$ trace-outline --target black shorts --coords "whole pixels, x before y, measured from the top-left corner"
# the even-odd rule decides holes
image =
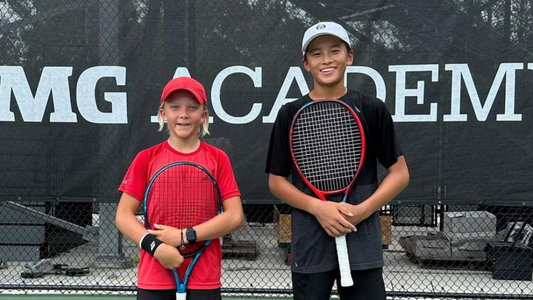
[[[332,288],[335,281],[340,282],[340,274],[339,270],[336,270],[328,272],[307,274],[301,273],[292,273],[293,291],[295,300],[329,300]],[[361,300],[386,300],[386,294],[381,268],[367,270],[355,271],[351,272],[353,277],[354,285],[350,287],[341,287],[339,283],[337,286],[340,299]]]
[[[137,300],[176,300],[176,289],[168,290],[147,290],[138,288],[137,293]],[[221,293],[220,289],[215,289],[211,290],[187,290],[187,300],[221,300]]]

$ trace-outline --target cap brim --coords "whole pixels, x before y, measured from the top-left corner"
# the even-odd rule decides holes
[[[186,91],[192,94],[195,99],[201,104],[205,104],[205,101],[201,100],[203,99],[194,89],[184,88],[175,88],[177,89],[169,90],[167,94],[162,97],[161,102],[161,103],[167,100],[170,95],[175,92],[182,90]]]
[[[318,32],[316,33],[310,37],[308,39],[304,45],[302,47],[302,51],[304,58],[305,56],[305,54],[310,43],[316,38],[320,36],[329,35],[339,38],[342,42],[347,43],[350,50],[350,46],[349,43],[346,42],[343,37],[342,37],[337,34],[329,32]]]

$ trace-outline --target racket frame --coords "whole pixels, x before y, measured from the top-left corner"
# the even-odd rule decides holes
[[[294,163],[301,177],[309,188],[323,201],[328,201],[324,196],[340,194],[344,192],[345,194],[342,202],[347,202],[347,197],[350,193],[361,170],[364,161],[366,145],[364,133],[362,123],[359,118],[355,112],[350,106],[343,102],[339,100],[316,100],[305,104],[305,105],[300,108],[293,118],[291,125],[290,138],[290,146],[291,154]],[[357,170],[349,185],[343,189],[339,189],[330,191],[323,191],[315,187],[304,175],[296,159],[292,145],[293,138],[292,137],[293,129],[298,117],[306,108],[320,102],[330,102],[339,104],[346,108],[352,115],[356,121],[361,133],[361,156]]]
[[[209,177],[213,184],[216,192],[217,204],[217,216],[221,213],[222,208],[221,193],[217,181],[210,171],[201,165],[190,161],[177,161],[168,164],[159,169],[152,177],[148,184],[144,197],[143,204],[144,221],[147,229],[151,229],[148,217],[148,196],[152,185],[160,174],[169,168],[181,165],[185,165],[197,168],[203,172]],[[176,284],[176,293],[177,299],[182,300],[186,299],[186,288],[190,274],[202,252],[204,251],[211,242],[211,240],[206,240],[202,246],[194,252],[186,254],[182,254],[183,258],[193,257],[189,264],[185,273],[183,281],[181,280],[176,267],[172,271]]]

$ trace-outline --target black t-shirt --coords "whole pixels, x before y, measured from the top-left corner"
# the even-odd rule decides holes
[[[377,98],[351,90],[339,99],[353,108],[359,116],[363,125],[366,143],[365,159],[358,178],[347,202],[353,204],[358,204],[366,199],[374,192],[378,185],[377,170],[377,161],[384,167],[388,168],[397,162],[397,158],[402,154],[395,133],[392,118],[384,103]],[[335,254],[335,243],[332,237],[328,236],[314,216],[304,211],[293,208],[292,213],[292,228],[291,245],[292,271],[300,273],[311,273],[328,271],[338,268],[337,259]],[[304,183],[294,165],[290,151],[289,140],[290,127],[295,114],[304,104],[312,101],[308,94],[297,100],[283,105],[279,111],[272,130],[265,172],[284,177],[291,177],[292,183],[306,194],[316,196]],[[381,240],[381,229],[378,211],[357,226],[358,232],[347,234],[347,239],[351,269],[355,270],[375,268],[383,266],[383,260]],[[342,200],[342,195],[327,198],[332,201],[338,201]],[[330,252],[332,255],[323,255]]]

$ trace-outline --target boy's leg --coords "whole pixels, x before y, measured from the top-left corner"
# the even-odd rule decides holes
[[[382,273],[382,268],[376,268],[378,269],[373,269],[357,271],[351,271],[352,274],[354,285],[350,287],[341,287],[338,283],[338,291],[340,299],[361,300],[386,300],[386,293]],[[340,273],[339,278],[336,282],[340,282]]]
[[[137,293],[137,300],[175,300],[176,298],[176,291],[175,289],[169,290],[147,290],[138,288]]]
[[[187,290],[187,300],[221,300],[221,290],[219,289],[215,289],[211,290]]]
[[[336,277],[334,272],[312,273],[313,274],[294,273],[293,271],[292,276],[294,300],[329,300],[330,298],[332,287]]]
[[[168,290],[145,290],[139,288],[137,294],[137,300],[176,300],[176,289]],[[212,290],[187,290],[187,300],[221,300],[221,289],[214,289]]]

